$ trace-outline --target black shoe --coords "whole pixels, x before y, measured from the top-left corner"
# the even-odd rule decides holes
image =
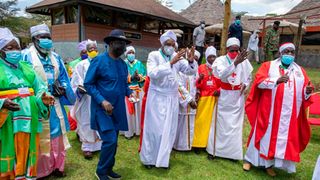
[[[124,137],[128,140],[134,139],[133,138],[134,136],[130,136],[132,137]]]
[[[155,166],[151,165],[143,165],[146,167],[144,168],[151,169]]]
[[[194,148],[195,155],[196,154],[200,154],[201,152],[200,148]]]
[[[110,180],[110,178],[106,175],[98,175],[96,172],[95,174],[96,178],[99,180]]]
[[[66,176],[65,172],[59,171],[59,169],[55,169],[52,174],[54,177],[61,178],[66,177]]]
[[[207,158],[209,159],[207,160],[214,160],[215,157],[213,155],[209,154],[208,154]]]
[[[90,160],[94,157],[93,156],[92,152],[86,151],[84,151],[83,154],[85,159]]]
[[[109,178],[116,179],[120,179],[121,177],[122,176],[118,174],[113,171],[112,171],[108,174]]]

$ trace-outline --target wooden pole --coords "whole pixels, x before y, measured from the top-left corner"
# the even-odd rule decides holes
[[[82,35],[83,31],[82,20],[83,15],[82,17],[82,7],[79,3],[78,6],[78,13],[77,11],[78,15],[78,34],[79,32],[78,37],[78,41],[80,42],[84,39]]]
[[[264,44],[266,32],[266,21],[264,18],[263,23],[262,33],[261,38],[262,36],[261,41],[261,47],[264,48]]]
[[[226,53],[226,43],[228,36],[228,32],[229,24],[231,16],[231,0],[225,0],[224,7],[225,5],[225,9],[224,20],[223,27],[221,39],[220,54],[221,55],[225,55]]]
[[[301,47],[302,35],[302,27],[305,21],[305,16],[304,16],[300,18],[298,31],[296,40],[295,44],[296,48],[296,53],[295,51],[296,60],[298,57],[300,52],[299,52]]]

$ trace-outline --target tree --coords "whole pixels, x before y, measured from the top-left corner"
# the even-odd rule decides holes
[[[16,7],[17,3],[18,0],[7,0],[9,1],[1,2],[0,3],[0,21],[4,20],[5,19],[10,16],[13,16],[16,12],[20,10],[20,9]]]
[[[157,0],[155,1],[166,7],[172,10],[172,5],[173,7],[172,1],[168,0]]]

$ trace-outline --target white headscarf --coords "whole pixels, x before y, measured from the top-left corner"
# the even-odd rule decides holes
[[[239,39],[238,39],[234,37],[230,38],[227,40],[226,48],[227,46],[227,48],[231,46],[236,45],[240,47],[240,43]]]
[[[211,46],[209,46],[206,50],[205,54],[206,58],[206,65],[210,67],[213,65],[209,64],[209,62],[207,60],[210,55],[212,55],[217,56],[215,47]]]
[[[196,57],[200,58],[200,52],[196,50],[194,52],[194,56],[198,56]]]
[[[81,42],[80,42],[77,47],[80,52],[87,49],[86,48],[87,41],[86,40]]]
[[[133,46],[130,46],[126,47],[125,57],[126,55],[127,57],[127,54],[132,50],[135,54],[135,48]]]
[[[86,49],[88,49],[88,46],[93,44],[93,45],[97,46],[97,42],[95,41],[93,41],[89,39],[86,41]]]
[[[280,54],[281,53],[288,48],[291,48],[295,50],[295,45],[292,43],[289,42],[282,44],[279,49]]]
[[[169,30],[168,31],[161,35],[160,39],[161,45],[164,45],[165,42],[170,39],[174,40],[175,42],[177,41],[177,37],[175,33],[173,31]]]
[[[13,35],[11,31],[7,28],[0,28],[0,49],[4,48],[5,46],[13,40],[15,40],[19,45],[20,47],[20,43],[18,38]]]
[[[31,37],[33,37],[40,34],[48,34],[46,33],[50,34],[50,32],[49,27],[45,24],[39,24],[41,25],[32,26],[30,29]]]

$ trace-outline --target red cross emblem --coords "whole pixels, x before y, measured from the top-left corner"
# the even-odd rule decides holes
[[[268,79],[265,81],[267,85],[270,83],[274,83],[274,81],[272,81],[269,79]]]
[[[231,77],[235,78],[237,74],[234,72],[231,74]]]
[[[288,82],[288,83],[289,88],[292,81],[289,79]]]

